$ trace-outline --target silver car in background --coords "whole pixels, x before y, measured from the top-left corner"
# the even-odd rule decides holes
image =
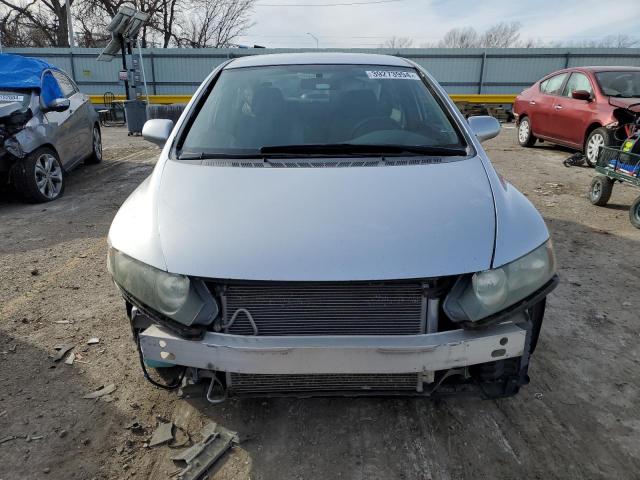
[[[153,173],[134,191],[115,216],[109,235],[108,269],[124,298],[146,378],[161,384],[147,369],[173,367],[178,376],[164,387],[177,387],[185,374],[193,380],[207,378],[209,400],[216,403],[229,395],[429,395],[477,389],[487,397],[509,396],[528,382],[527,369],[540,333],[547,294],[558,284],[551,241],[541,216],[523,195],[497,175],[479,142],[498,135],[501,126],[490,116],[464,119],[435,80],[423,68],[405,59],[380,55],[310,53],[255,56],[232,60],[217,68],[203,83],[175,126],[168,120],[152,120],[146,124],[142,135],[164,147]]]
[[[98,116],[91,104],[88,95],[81,93],[73,80],[63,71],[41,60],[5,54],[0,56],[0,180],[5,184],[10,184],[18,195],[31,202],[47,202],[58,198],[64,193],[66,173],[81,162],[98,164],[102,159],[102,143]],[[50,98],[42,94],[46,89]],[[24,71],[26,79],[19,78]]]

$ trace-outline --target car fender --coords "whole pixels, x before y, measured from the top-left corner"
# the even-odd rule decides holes
[[[496,172],[486,155],[481,155],[492,190],[494,198],[496,217],[496,228],[494,252],[492,263],[492,268],[497,268],[513,261],[532,251],[550,238],[548,229],[541,215],[530,201],[519,191]]]
[[[209,83],[211,79],[226,63],[215,69],[199,87],[185,108],[163,148],[153,171],[130,195],[120,208],[113,220],[108,235],[108,245],[142,262],[162,270],[167,270],[165,258],[162,251],[158,223],[157,201],[158,191],[163,171],[174,141],[194,103],[198,101],[202,91]]]

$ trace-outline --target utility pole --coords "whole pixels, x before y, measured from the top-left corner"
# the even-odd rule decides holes
[[[314,39],[316,43],[316,49],[320,48],[319,47],[319,41],[317,37],[311,33],[309,32],[305,32]]]
[[[71,48],[75,47],[74,37],[73,30],[73,25],[71,9],[70,4],[70,0],[65,0],[67,17],[68,39],[69,45]]]

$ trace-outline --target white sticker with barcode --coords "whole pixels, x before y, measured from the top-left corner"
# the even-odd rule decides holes
[[[371,79],[398,79],[421,80],[417,73],[408,71],[366,71],[367,76]]]
[[[0,94],[0,102],[20,102],[24,101],[24,96],[22,95],[6,94]]]

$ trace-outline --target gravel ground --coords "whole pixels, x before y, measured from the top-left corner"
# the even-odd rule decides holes
[[[194,437],[209,419],[239,432],[243,442],[219,460],[210,479],[307,479],[324,478],[369,479],[490,479],[535,478],[546,479],[640,479],[640,362],[637,284],[640,280],[638,249],[640,233],[629,224],[627,208],[640,191],[617,185],[608,208],[593,207],[584,196],[594,170],[561,165],[569,152],[543,143],[526,150],[517,145],[513,128],[507,125],[501,135],[486,147],[499,172],[524,192],[543,214],[553,234],[562,283],[550,297],[540,342],[529,371],[533,381],[514,398],[494,401],[460,397],[436,402],[421,398],[297,399],[231,400],[220,406],[210,406],[200,397],[179,399],[176,394],[157,389],[142,380],[123,305],[105,271],[106,236],[112,217],[128,195],[151,171],[159,150],[139,138],[127,137],[123,129],[104,129],[105,161],[97,166],[81,167],[70,174],[65,197],[48,205],[25,205],[5,195],[0,198],[0,442],[0,479],[163,479],[175,472],[170,447],[145,448],[159,418],[170,419]],[[54,363],[49,357],[60,344],[74,345],[75,364]],[[118,385],[109,402],[83,399],[85,394],[111,382]],[[137,420],[144,428],[140,432],[125,428]],[[99,337],[99,344],[87,345],[90,337]]]

